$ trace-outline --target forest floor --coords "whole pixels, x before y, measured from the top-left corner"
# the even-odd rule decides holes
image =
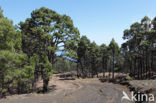
[[[130,93],[128,88],[124,86],[118,84],[114,84],[105,82],[106,83],[101,83],[97,78],[89,79],[83,79],[69,80],[64,79],[66,78],[61,78],[60,79],[59,74],[54,74],[52,79],[51,79],[49,84],[51,91],[45,94],[40,93],[40,94],[35,93],[18,95],[9,96],[4,99],[2,99],[1,98],[0,103],[130,103],[129,101],[123,100],[123,102],[121,102],[121,99],[123,95],[122,92],[124,91],[129,94]],[[42,82],[41,82],[38,84],[39,88],[42,84]]]

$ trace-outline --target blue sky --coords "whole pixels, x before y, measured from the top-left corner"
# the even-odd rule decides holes
[[[0,0],[0,5],[4,11],[4,15],[10,19],[14,21],[14,24],[18,24],[20,21],[24,21],[26,18],[30,17],[30,13],[35,9],[37,9],[43,6],[51,9],[61,14],[66,14],[72,18],[74,22],[74,24],[79,30],[81,34],[82,35],[86,35],[91,41],[95,41],[98,45],[104,43],[108,45],[113,37],[120,46],[124,41],[122,39],[123,31],[127,28],[133,23],[137,21],[140,21],[144,16],[148,16],[152,18],[156,16],[156,0]]]

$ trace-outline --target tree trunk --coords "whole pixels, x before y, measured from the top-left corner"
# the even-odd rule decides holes
[[[114,56],[115,56],[113,51],[113,62],[112,75],[112,79],[114,79],[114,69],[115,65],[114,67],[115,58]]]
[[[45,78],[44,80],[43,78],[43,92],[47,92],[48,90],[49,78]]]
[[[77,65],[77,76],[79,79],[79,71],[78,62]]]

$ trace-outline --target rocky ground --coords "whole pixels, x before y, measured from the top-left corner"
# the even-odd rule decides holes
[[[149,91],[154,92],[156,93],[156,80],[131,80],[133,81],[129,81],[129,83],[136,91],[145,92],[143,91],[148,91],[151,92]]]

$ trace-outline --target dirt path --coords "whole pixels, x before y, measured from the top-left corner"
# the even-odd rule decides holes
[[[96,79],[89,79],[81,80],[83,79],[73,80],[60,80],[60,78],[55,75],[54,74],[53,80],[50,81],[50,85],[51,87],[55,87],[55,90],[50,92],[46,94],[34,94],[36,93],[30,94],[16,95],[8,97],[5,99],[0,100],[0,103],[122,103],[121,101],[122,93],[123,90],[128,92],[128,90],[124,87],[119,85],[108,83],[102,83],[100,82]],[[129,103],[131,102],[125,101],[123,103]]]

